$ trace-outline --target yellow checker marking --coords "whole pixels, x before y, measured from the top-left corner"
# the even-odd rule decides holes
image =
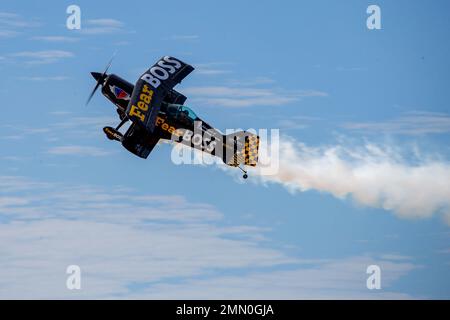
[[[252,166],[256,166],[258,161],[259,140],[258,136],[251,135],[253,136],[246,137],[244,152],[245,164],[246,165]]]
[[[245,137],[245,141],[244,148],[243,152],[237,152],[228,163],[228,165],[236,167],[243,163],[244,164],[250,166],[256,166],[258,161],[259,140],[259,136],[253,135],[251,136]]]

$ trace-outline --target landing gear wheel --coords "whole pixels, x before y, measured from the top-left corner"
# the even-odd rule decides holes
[[[243,179],[247,179],[248,178],[247,171],[242,168],[239,166],[237,167],[244,173],[243,178]]]

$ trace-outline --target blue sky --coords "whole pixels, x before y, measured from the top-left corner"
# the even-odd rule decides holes
[[[0,130],[0,297],[83,298],[425,298],[450,298],[450,224],[449,103],[450,46],[447,40],[450,30],[447,1],[357,1],[225,1],[173,1],[163,6],[160,2],[76,1],[81,8],[82,30],[66,30],[66,7],[74,2],[3,1],[0,7],[0,92],[4,97]],[[211,166],[174,165],[171,161],[171,144],[158,145],[145,162],[104,137],[101,127],[118,123],[114,107],[99,93],[86,108],[84,104],[94,83],[88,72],[101,71],[116,50],[117,54],[110,71],[132,82],[162,55],[173,55],[197,68],[178,88],[189,96],[187,103],[199,116],[222,131],[228,128],[280,129],[282,145],[279,174],[272,177],[251,176],[244,184],[239,174]],[[82,269],[82,291],[70,291],[65,288],[66,266],[77,263]],[[366,7],[372,3],[381,6],[382,30],[366,29]],[[381,265],[382,290],[366,289],[366,267],[371,264]]]

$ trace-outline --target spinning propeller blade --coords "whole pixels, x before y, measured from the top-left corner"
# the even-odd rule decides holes
[[[93,90],[89,96],[87,100],[86,105],[87,106],[91,100],[99,86],[103,84],[107,76],[107,72],[110,67],[115,56],[115,53],[107,65],[104,72],[103,73],[95,72],[91,72],[91,74],[97,82]]]

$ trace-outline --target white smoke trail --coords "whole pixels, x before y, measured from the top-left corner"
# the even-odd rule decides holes
[[[350,198],[360,205],[381,208],[391,211],[398,216],[404,218],[428,218],[436,214],[442,214],[446,222],[450,225],[450,162],[440,159],[426,159],[417,152],[406,160],[402,153],[386,146],[382,147],[369,143],[361,147],[348,147],[346,143],[325,147],[310,147],[287,136],[280,138],[279,143],[266,143],[266,139],[261,134],[260,163],[256,168],[249,168],[250,181],[280,184],[292,192],[314,190],[331,194],[340,199]],[[177,163],[207,165],[216,164],[220,168],[236,176],[242,173],[224,164],[220,159],[176,143],[172,152],[172,162]],[[269,167],[275,163],[274,154],[278,156],[278,170]],[[273,151],[279,146],[278,153]]]
[[[398,216],[406,218],[425,218],[430,217],[435,213],[443,213],[446,222],[450,224],[450,163],[442,160],[433,160],[417,158],[414,164],[404,159],[400,153],[387,148],[381,148],[372,144],[367,144],[360,148],[349,148],[342,145],[321,148],[309,147],[288,137],[280,138],[279,160],[279,171],[272,175],[264,175],[262,170],[252,169],[253,175],[258,175],[261,181],[281,184],[291,191],[302,191],[315,190],[329,193],[340,199],[350,197],[360,204],[366,206],[377,207],[392,211]],[[267,152],[262,150],[261,154]]]

